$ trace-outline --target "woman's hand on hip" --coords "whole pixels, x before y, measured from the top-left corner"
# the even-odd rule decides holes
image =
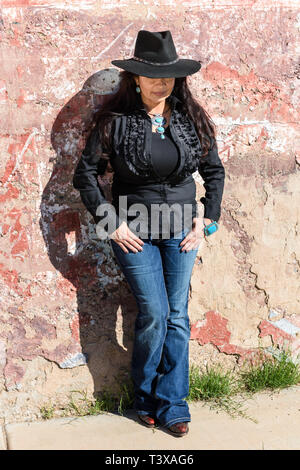
[[[198,249],[205,236],[203,230],[203,218],[201,217],[199,218],[193,218],[193,224],[192,229],[181,242],[180,245],[182,247],[182,251],[188,251]]]
[[[125,253],[129,253],[127,247],[134,252],[142,251],[143,249],[144,242],[132,232],[124,220],[120,225],[115,231],[110,234],[109,238],[113,239],[122,249]]]

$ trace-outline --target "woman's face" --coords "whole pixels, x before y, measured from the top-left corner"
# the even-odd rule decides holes
[[[164,100],[171,94],[175,84],[175,78],[171,77],[165,78],[151,78],[142,76],[135,77],[136,84],[140,86],[141,92],[141,96],[144,102],[145,101],[156,103]]]

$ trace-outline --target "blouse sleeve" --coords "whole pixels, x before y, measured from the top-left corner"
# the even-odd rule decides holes
[[[223,195],[225,175],[225,169],[219,157],[217,144],[215,138],[207,155],[201,158],[198,169],[199,173],[204,181],[203,185],[206,191],[205,193],[205,197],[201,197],[200,200],[204,205],[204,217],[218,222],[221,214],[221,203]]]
[[[88,138],[86,144],[75,170],[73,178],[73,185],[75,189],[79,190],[82,202],[93,217],[96,224],[97,223],[107,216],[109,221],[105,226],[109,236],[122,222],[115,211],[105,211],[103,216],[96,215],[96,212],[99,205],[104,204],[112,205],[106,199],[98,181],[97,176],[104,173],[107,162],[107,160],[101,159],[102,149],[98,129],[95,125]],[[113,230],[107,230],[112,226]]]

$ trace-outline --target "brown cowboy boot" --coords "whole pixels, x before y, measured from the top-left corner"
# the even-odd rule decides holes
[[[189,430],[188,422],[178,422],[169,427],[168,428],[168,429],[173,435],[177,437],[181,437],[187,434]]]

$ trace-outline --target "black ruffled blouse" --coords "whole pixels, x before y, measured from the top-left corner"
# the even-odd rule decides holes
[[[204,217],[217,221],[219,218],[225,178],[225,169],[219,157],[215,139],[207,155],[202,157],[200,142],[192,122],[181,110],[178,98],[171,95],[172,113],[169,125],[165,131],[165,139],[161,139],[160,135],[152,131],[151,119],[141,103],[135,112],[120,116],[114,120],[112,129],[113,137],[113,151],[109,157],[114,172],[112,188],[112,205],[116,212],[105,219],[113,222],[109,231],[109,222],[105,227],[109,235],[125,220],[135,233],[135,226],[129,224],[141,215],[138,210],[129,211],[132,205],[141,204],[149,209],[147,217],[148,231],[153,238],[167,237],[162,228],[161,212],[159,215],[158,231],[153,230],[151,208],[163,204],[173,208],[177,211],[185,228],[192,229],[192,219],[199,215],[196,198],[196,185],[192,175],[197,169],[204,181],[205,195],[200,200],[204,205]],[[89,137],[76,168],[73,179],[73,186],[80,191],[82,201],[97,223],[107,216],[107,212],[103,215],[96,215],[97,208],[102,204],[108,203],[99,184],[97,176],[106,170],[101,157],[102,149],[98,129],[94,128]],[[170,235],[175,234],[173,224],[174,218],[171,213]],[[122,204],[122,196],[126,196],[126,208]],[[189,206],[186,211],[184,205]]]

